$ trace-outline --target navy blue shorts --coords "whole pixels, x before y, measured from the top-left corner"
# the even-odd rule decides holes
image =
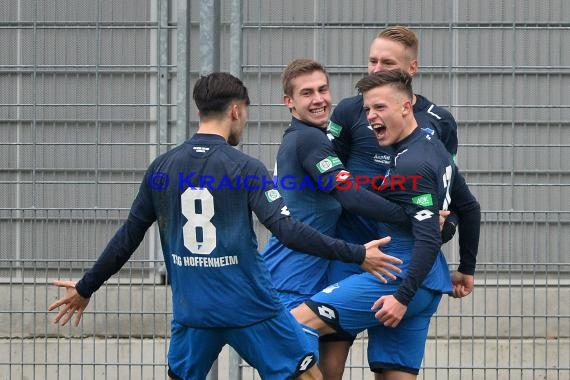
[[[431,316],[435,313],[441,299],[441,293],[421,288],[417,292],[408,306],[405,316],[396,328],[384,327],[375,317],[375,311],[370,310],[373,304],[381,296],[394,294],[400,285],[400,280],[394,281],[384,284],[371,274],[365,273],[358,275],[354,275],[318,293],[307,303],[318,316],[338,332],[345,333],[355,336],[364,330],[369,328],[369,346],[368,353],[371,369],[378,373],[385,369],[396,369],[417,374],[422,362]]]
[[[314,365],[318,360],[318,333],[313,329],[300,325],[287,310],[283,310],[279,315],[274,318],[244,328],[220,328],[204,329],[190,328],[182,325],[172,320],[171,337],[168,356],[169,375],[175,379],[194,380],[203,380],[226,343],[232,346],[244,360],[257,370],[263,379],[283,380],[296,377]]]

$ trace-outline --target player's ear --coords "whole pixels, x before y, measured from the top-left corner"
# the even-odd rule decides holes
[[[283,96],[283,102],[286,107],[291,111],[294,107],[293,103],[293,99],[289,95],[285,94]]]
[[[413,112],[413,110],[412,101],[408,99],[405,99],[403,104],[402,105],[402,115],[405,116],[406,116]]]
[[[417,59],[412,59],[410,63],[409,74],[410,76],[414,76],[417,72],[418,70],[418,63]]]
[[[230,116],[232,120],[237,120],[239,116],[239,108],[237,103],[232,103],[230,107]]]

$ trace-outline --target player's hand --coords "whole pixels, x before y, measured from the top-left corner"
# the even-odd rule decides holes
[[[388,236],[381,239],[372,241],[365,244],[366,252],[366,256],[364,261],[361,265],[362,269],[369,272],[379,279],[382,283],[387,283],[385,276],[393,280],[397,277],[391,272],[400,273],[402,270],[395,265],[403,263],[399,258],[385,254],[378,249],[380,247],[388,243],[392,238]]]
[[[397,327],[400,322],[403,318],[407,310],[407,306],[402,304],[392,295],[380,297],[372,306],[371,310],[375,310],[379,309],[375,314],[375,318],[386,327]]]
[[[66,294],[50,305],[47,311],[51,311],[63,305],[63,307],[53,320],[54,324],[60,323],[62,326],[68,323],[76,312],[75,322],[75,326],[78,326],[84,311],[89,302],[89,299],[83,297],[78,294],[75,288],[76,281],[65,281],[57,280],[53,282],[55,286],[66,288]]]
[[[439,218],[440,232],[443,230],[444,224],[447,217],[450,213],[450,211],[446,210],[439,210]]]
[[[464,297],[468,295],[473,292],[474,286],[474,275],[467,275],[457,271],[455,271],[451,274],[452,288],[452,297],[456,298],[460,298]]]

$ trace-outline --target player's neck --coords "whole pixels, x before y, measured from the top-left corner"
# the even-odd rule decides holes
[[[227,141],[230,133],[230,127],[229,123],[225,123],[224,121],[212,119],[212,120],[203,121],[205,120],[200,121],[199,127],[197,133],[218,135],[222,137]]]
[[[416,122],[415,118],[412,118],[412,119],[408,121],[403,129],[401,134],[400,137],[396,143],[397,144],[404,140],[412,134],[418,126],[417,122]]]

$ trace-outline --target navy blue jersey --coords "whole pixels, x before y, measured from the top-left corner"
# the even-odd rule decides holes
[[[341,100],[332,113],[328,128],[328,132],[332,139],[333,145],[335,150],[349,171],[354,175],[363,175],[372,176],[384,172],[389,164],[392,151],[390,147],[380,146],[368,122],[363,106],[363,98],[361,94]],[[455,157],[457,150],[457,124],[449,111],[437,106],[424,97],[416,94],[416,102],[413,107],[414,115],[420,127],[428,134],[437,136],[444,144],[447,150]]]
[[[341,171],[344,167],[334,151],[324,129],[305,124],[294,118],[285,132],[277,155],[275,179],[279,190],[288,206],[293,217],[311,226],[320,232],[330,236],[334,235],[337,220],[341,212],[341,206],[330,193],[335,184],[328,181],[334,181],[335,174]],[[307,255],[287,248],[275,237],[271,236],[262,254],[270,271],[272,280],[278,290],[311,295],[327,286],[325,276],[329,260]]]
[[[332,113],[328,129],[328,134],[331,139],[335,150],[352,175],[363,175],[371,177],[380,174],[384,174],[388,170],[393,152],[392,148],[388,146],[380,146],[373,131],[368,122],[363,106],[363,98],[361,94],[341,100]],[[413,108],[419,126],[431,135],[436,135],[449,141],[456,141],[449,144],[450,153],[454,154],[457,150],[457,129],[455,121],[449,112],[434,105],[421,95],[416,95],[416,103]],[[337,232],[339,237],[347,241],[355,243],[363,243],[377,237],[377,229],[376,222],[368,218],[344,212],[338,222]],[[332,263],[330,278],[333,282],[341,279],[352,273],[358,273],[359,269],[338,263]]]
[[[413,107],[414,115],[419,126],[427,133],[436,136],[442,142],[446,149],[455,158],[457,154],[458,145],[457,128],[456,122],[451,113],[447,110],[434,104],[426,98],[420,95],[416,94],[416,101]]]
[[[402,204],[412,223],[411,229],[402,226],[396,227],[389,224],[381,224],[381,233],[392,236],[392,241],[383,247],[383,251],[399,257],[404,262],[400,267],[403,272],[396,274],[404,280],[394,296],[403,304],[407,304],[420,286],[441,292],[448,292],[452,289],[446,259],[440,250],[441,240],[439,222],[439,209],[447,210],[450,203],[454,182],[457,174],[457,170],[450,155],[440,141],[425,133],[420,128],[416,128],[413,133],[393,146],[394,154],[383,182],[375,184],[382,196]]]
[[[332,114],[328,129],[328,133],[339,156],[353,175],[375,176],[379,173],[386,175],[390,173],[392,161],[396,154],[393,147],[380,146],[368,122],[363,106],[363,98],[360,94],[342,100],[337,106]],[[378,236],[392,235],[392,243],[382,248],[385,252],[398,256],[412,254],[413,244],[413,235],[403,227],[386,224],[379,224],[372,220],[348,213],[343,213],[337,228],[338,236],[348,241],[362,243]],[[414,107],[414,114],[424,135],[440,137],[448,142],[446,148],[453,154],[457,152],[457,128],[454,120],[450,113],[434,105],[420,95],[416,95],[416,103]],[[332,263],[329,274],[330,281],[335,282],[358,270],[358,268],[338,263]],[[425,286],[443,291],[447,287],[446,280],[442,277],[429,275]],[[442,266],[445,260],[440,252],[436,258],[436,264]],[[391,194],[383,194],[390,200],[402,201],[394,197],[395,191]],[[448,159],[450,155],[443,150],[442,158]],[[471,196],[469,200],[471,204],[477,201]],[[417,155],[420,160],[424,153],[420,151]],[[461,187],[461,191],[468,191],[467,187]],[[474,257],[470,252],[465,256]],[[445,280],[439,283],[438,278]],[[470,265],[474,266],[474,259]],[[439,237],[439,228],[436,233]],[[411,291],[409,287],[408,296]]]
[[[164,259],[172,287],[174,320],[188,327],[199,328],[247,326],[276,316],[283,308],[279,301],[263,259],[258,253],[256,236],[253,229],[252,210],[263,224],[290,246],[314,255],[356,263],[364,261],[365,249],[360,245],[352,245],[318,233],[313,229],[291,218],[287,207],[262,163],[231,147],[220,135],[197,134],[191,139],[154,160],[147,170],[126,222],[116,233],[91,269],[87,271],[76,285],[77,293],[87,298],[124,265],[143,239],[146,231],[156,219],[159,229]]]

